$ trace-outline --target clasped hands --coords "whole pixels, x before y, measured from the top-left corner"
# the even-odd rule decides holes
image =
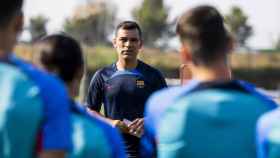
[[[127,123],[124,121],[118,120],[114,120],[113,122],[113,126],[119,129],[121,132],[130,134],[135,136],[140,137],[143,135],[144,129],[144,118],[138,118],[129,123]]]

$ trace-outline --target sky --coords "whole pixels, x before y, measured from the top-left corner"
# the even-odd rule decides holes
[[[163,0],[166,6],[170,12],[169,17],[169,21],[180,15],[187,9],[191,8],[200,4],[208,4],[212,5],[216,7],[220,10],[222,14],[228,13],[231,7],[235,5],[241,7],[242,9],[249,18],[248,20],[249,24],[253,26],[254,32],[253,36],[248,40],[248,44],[251,48],[258,49],[271,48],[275,43],[278,38],[280,38],[280,0]],[[78,5],[82,4],[90,0],[25,0],[24,10],[25,14],[25,20],[26,26],[28,26],[28,22],[31,17],[38,15],[44,15],[49,19],[47,27],[49,33],[60,31],[62,29],[62,25],[65,19],[72,16],[75,8]],[[132,17],[130,13],[133,9],[141,4],[142,0],[106,0],[109,2],[117,6],[117,18],[120,20],[132,20]],[[21,37],[27,40],[30,36],[29,34],[26,30]]]

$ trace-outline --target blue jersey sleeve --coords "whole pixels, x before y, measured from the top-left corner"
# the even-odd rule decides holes
[[[253,95],[257,97],[266,103],[269,107],[269,108],[274,109],[278,107],[275,101],[271,100],[273,99],[267,95],[262,93],[256,89],[255,85],[252,84],[241,80],[237,80],[236,82],[242,86],[249,92]]]
[[[101,71],[97,71],[93,77],[90,83],[90,85],[88,91],[86,102],[86,106],[90,108],[92,110],[99,112],[101,108],[101,105],[103,101],[103,86],[104,82],[101,75]]]
[[[144,133],[142,137],[141,138],[141,146],[140,150],[141,149],[140,153],[142,158],[151,157],[157,157],[157,150],[156,141],[155,137],[150,130],[150,128],[146,125],[144,125]]]
[[[45,99],[44,100],[44,104],[45,104],[44,108],[45,119],[43,123],[42,134],[42,145],[43,150],[59,150],[57,149],[66,150],[70,150],[72,146],[71,135],[71,131],[72,131],[71,127],[70,118],[70,109],[69,107],[70,101],[62,85],[58,84],[55,80],[50,78],[45,88],[45,91],[42,92]]]
[[[278,134],[280,130],[279,122],[280,120],[280,114],[279,109],[277,109],[275,110],[265,114],[258,120],[257,127],[257,150],[258,158],[268,158],[271,156],[269,155],[274,155],[275,157],[279,157],[280,155],[279,150],[280,152],[279,139],[279,134]],[[275,130],[277,133],[277,137],[274,137],[276,136],[271,137],[271,132],[273,135],[273,131],[275,134]]]
[[[124,144],[120,134],[117,129],[112,127],[108,124],[102,120],[100,120],[97,118],[95,118],[96,122],[100,123],[99,124],[103,129],[107,137],[108,143],[109,143],[112,154],[112,158],[126,158],[126,156]]]
[[[92,120],[93,122],[98,124],[98,126],[102,129],[105,134],[107,142],[108,142],[108,146],[111,152],[111,157],[114,158],[126,158],[125,150],[124,146],[123,141],[120,134],[117,129],[114,128],[106,122],[105,122],[97,117],[95,117],[88,113],[83,107],[83,106],[76,104],[75,109]]]
[[[110,127],[107,128],[111,128],[107,130],[109,131],[108,132],[109,142],[112,146],[112,157],[115,158],[126,158],[126,155],[124,146],[123,141],[121,137],[119,131],[118,133],[117,129]]]

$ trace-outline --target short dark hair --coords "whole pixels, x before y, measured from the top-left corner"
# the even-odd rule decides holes
[[[209,64],[219,58],[226,58],[226,55],[229,49],[229,44],[231,37],[229,33],[226,29],[224,24],[224,20],[222,16],[218,11],[218,10],[211,6],[203,5],[205,6],[200,6],[193,8],[182,15],[179,20],[177,26],[176,31],[179,36],[182,42],[186,41],[189,44],[192,55],[192,58],[195,63]]]
[[[0,26],[1,28],[6,27],[6,26],[10,21],[13,16],[19,13],[21,13],[22,8],[23,4],[23,0],[2,0],[2,2],[0,6]]]
[[[38,53],[40,53],[39,56],[39,61],[45,68],[49,70],[54,70],[52,69],[58,70],[58,75],[63,81],[68,82],[72,81],[79,72],[79,71],[83,70],[84,65],[84,61],[82,53],[82,50],[78,42],[74,39],[73,38],[63,34],[56,34],[52,35],[46,36],[40,39],[37,43],[42,44],[42,47]]]
[[[116,28],[115,32],[115,36],[117,36],[117,34],[120,29],[131,30],[135,29],[138,30],[139,36],[141,39],[142,37],[142,32],[140,27],[137,22],[133,21],[124,21],[120,23],[119,23]]]

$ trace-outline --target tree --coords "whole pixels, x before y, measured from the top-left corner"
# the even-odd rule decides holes
[[[48,19],[42,15],[37,15],[39,16],[32,17],[30,20],[30,24],[29,28],[31,36],[31,41],[35,41],[39,38],[47,34],[46,25],[48,21]]]
[[[149,47],[154,46],[158,39],[159,39],[167,32],[168,28],[167,18],[168,16],[168,12],[167,8],[164,7],[163,0],[144,0],[141,6],[133,11],[133,15],[136,20],[140,23],[143,33],[143,36],[144,44]]]
[[[104,1],[99,1],[95,2],[89,2],[88,4],[80,6],[76,9],[74,16],[71,18],[66,20],[64,24],[64,28],[65,32],[73,36],[73,37],[87,45],[105,44],[108,43],[107,37],[113,32],[113,26],[115,19],[115,13],[111,6],[109,6],[107,2],[106,4]]]
[[[228,25],[231,32],[235,35],[237,42],[240,47],[242,47],[246,46],[246,42],[249,37],[253,34],[253,28],[248,23],[248,18],[242,10],[242,9],[237,6],[233,6],[230,11],[230,13],[225,16],[225,20]]]

